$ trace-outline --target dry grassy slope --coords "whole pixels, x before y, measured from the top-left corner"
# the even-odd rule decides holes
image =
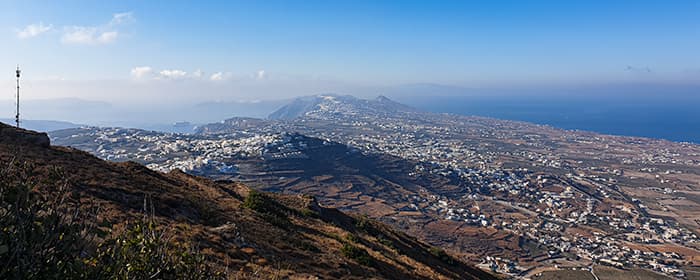
[[[117,228],[132,219],[137,219],[142,211],[145,196],[152,200],[153,211],[159,222],[179,240],[189,242],[201,249],[218,267],[226,267],[231,274],[252,276],[254,273],[294,279],[317,276],[323,279],[357,279],[380,278],[405,279],[455,279],[494,278],[490,275],[460,262],[450,264],[434,256],[427,245],[375,221],[366,221],[360,217],[350,216],[334,209],[320,207],[313,198],[307,197],[266,194],[266,205],[272,205],[274,216],[242,207],[243,202],[251,191],[246,186],[232,182],[216,182],[175,171],[167,174],[155,172],[135,163],[112,163],[103,161],[85,152],[63,147],[50,147],[42,138],[47,136],[0,124],[0,162],[27,161],[35,164],[36,178],[43,178],[53,166],[64,171],[70,185],[85,206],[100,204],[101,224]],[[370,265],[364,265],[340,253],[344,243],[367,250],[372,260]]]

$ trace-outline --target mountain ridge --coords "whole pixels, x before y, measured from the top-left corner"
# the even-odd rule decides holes
[[[394,101],[385,96],[381,95],[374,99],[362,99],[349,95],[324,94],[307,96],[296,98],[286,105],[271,113],[267,119],[280,120],[289,120],[304,116],[342,113],[340,114],[366,113],[381,114],[401,112],[414,112],[418,110],[408,106]]]

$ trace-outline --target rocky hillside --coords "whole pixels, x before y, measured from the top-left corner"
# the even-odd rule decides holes
[[[7,164],[14,162],[28,162],[32,168],[32,180],[39,182],[36,192],[50,195],[52,181],[45,180],[59,169],[71,191],[75,194],[72,203],[87,207],[99,205],[100,228],[106,232],[116,232],[128,222],[139,219],[142,214],[145,200],[150,201],[153,218],[180,243],[196,245],[209,263],[232,277],[238,276],[283,279],[364,279],[373,278],[396,279],[491,279],[491,275],[460,262],[440,249],[431,247],[378,222],[363,217],[347,215],[337,210],[320,206],[313,197],[283,195],[258,192],[238,183],[229,181],[212,181],[180,172],[158,173],[132,162],[118,163],[105,162],[87,153],[70,148],[51,146],[46,135],[0,124],[0,162]]]

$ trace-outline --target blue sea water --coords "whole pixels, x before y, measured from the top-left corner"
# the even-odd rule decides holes
[[[534,95],[522,96],[515,95],[505,96],[444,96],[416,97],[400,101],[425,111],[493,117],[501,119],[516,120],[549,125],[560,128],[592,131],[606,134],[649,137],[675,141],[700,143],[700,96],[684,94],[659,95],[632,96],[628,95],[611,97],[598,95],[588,96],[538,96]]]

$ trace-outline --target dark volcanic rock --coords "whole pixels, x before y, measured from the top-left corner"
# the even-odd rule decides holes
[[[0,143],[4,143],[24,145],[33,145],[45,147],[50,147],[50,140],[47,134],[23,129],[14,127],[0,122]]]

